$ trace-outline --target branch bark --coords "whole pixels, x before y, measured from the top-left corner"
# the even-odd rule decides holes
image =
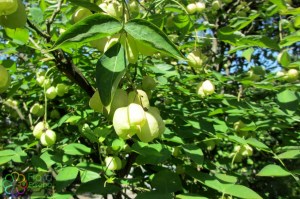
[[[76,83],[78,85],[84,90],[85,90],[87,94],[88,94],[91,98],[95,91],[95,90],[85,77],[83,75],[76,65],[72,62],[71,58],[67,56],[67,54],[63,51],[59,49],[52,52],[52,53],[55,59],[55,62],[58,69],[68,77],[71,81]]]

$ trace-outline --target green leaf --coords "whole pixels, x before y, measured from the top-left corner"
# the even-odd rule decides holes
[[[277,158],[282,159],[300,159],[300,150],[290,150],[288,151],[287,151],[278,155]]]
[[[270,2],[271,2],[277,6],[281,11],[283,11],[287,10],[287,7],[284,0],[270,0]]]
[[[266,10],[266,16],[270,17],[278,13],[278,9],[279,10],[277,6],[276,5],[273,5],[269,6]]]
[[[186,169],[186,173],[193,178],[197,180],[201,183],[209,187],[218,191],[222,192],[222,183],[221,183],[214,177],[209,175],[209,174],[201,172],[196,171],[196,170],[189,167],[187,168]]]
[[[217,35],[218,39],[223,41],[232,45],[236,45],[237,41],[241,38],[241,34],[238,34],[233,28],[229,27],[223,27],[219,29],[218,28]]]
[[[13,29],[5,28],[5,31],[7,35],[8,36],[12,39],[14,40],[12,41],[20,45],[23,45],[27,43],[29,38],[29,31],[28,29],[20,28]]]
[[[15,150],[16,154],[12,157],[12,161],[19,163],[22,163],[26,161],[27,156],[28,156],[26,152],[22,150],[23,149],[19,146],[15,148]]]
[[[54,155],[51,154],[47,151],[45,152],[39,157],[46,163],[47,167],[48,168],[57,162],[54,161]]]
[[[285,50],[281,52],[281,57],[279,61],[279,62],[282,66],[286,67],[290,64],[291,60],[290,56],[287,50]]]
[[[101,142],[103,142],[110,133],[112,133],[112,129],[110,128],[106,128],[96,127],[94,130],[94,134],[98,137],[99,137],[98,141]]]
[[[165,161],[171,156],[171,152],[165,148],[162,144],[149,144],[141,142],[137,142],[132,146],[132,150],[140,154],[137,158],[136,161],[137,164],[142,164],[140,165],[147,164],[151,164],[156,165]]]
[[[32,156],[31,160],[32,164],[35,168],[41,169],[45,171],[49,171],[48,170],[47,164],[44,162],[44,160],[37,156]]]
[[[2,165],[10,161],[11,161],[12,157],[13,156],[0,156],[0,165]]]
[[[73,115],[75,116],[71,116],[67,118],[64,122],[67,123],[76,123],[83,117],[79,116]]]
[[[245,59],[249,62],[251,61],[251,57],[254,51],[254,49],[253,48],[249,48],[243,52],[242,56],[246,58]]]
[[[44,14],[42,10],[43,9],[41,9],[37,7],[33,7],[29,9],[29,12],[31,16],[31,20],[38,24],[42,23],[44,19],[43,14]]]
[[[165,193],[170,193],[178,191],[182,189],[182,186],[181,181],[178,175],[168,170],[162,170],[154,175],[154,177],[151,183],[153,187],[154,188],[158,191],[156,192]],[[167,184],[166,182],[166,178],[168,182]]]
[[[0,157],[5,156],[12,156],[16,155],[16,152],[12,150],[4,150],[0,151]]]
[[[300,41],[300,31],[296,31],[296,32],[283,38],[280,43],[279,46],[280,44],[280,48],[284,48],[285,47],[290,46],[295,43]]]
[[[99,173],[104,170],[104,167],[107,168],[104,166],[94,163],[86,162],[81,162],[77,164],[76,167],[82,170],[86,170],[91,171],[98,173]]]
[[[100,7],[93,3],[88,2],[90,1],[82,0],[67,0],[70,1],[72,3],[82,7],[84,7],[92,11],[99,12],[103,11],[102,10],[101,8],[100,10]]]
[[[108,106],[110,103],[113,97],[119,83],[122,77],[125,73],[126,66],[125,59],[125,54],[124,49],[120,43],[117,43],[107,51],[105,53],[99,60],[97,64],[96,71],[96,81],[101,100],[104,106]]]
[[[181,195],[176,195],[176,199],[209,199],[207,197],[199,196],[200,195],[188,194],[179,194]]]
[[[277,94],[277,97],[278,103],[282,109],[295,110],[295,106],[296,108],[299,104],[298,98],[295,92],[296,91],[287,90],[285,90]]]
[[[75,43],[76,44],[81,44],[81,43],[90,41],[106,37],[107,36],[114,35],[114,34],[119,32],[122,28],[122,26],[120,22],[116,19],[108,15],[98,14],[94,14],[90,16],[89,16],[75,24],[68,29],[58,38],[53,47],[53,49],[56,49],[60,47],[65,47]]]
[[[88,147],[82,144],[76,143],[72,143],[68,145],[63,148],[64,153],[70,155],[86,155],[91,153],[91,148]]]
[[[249,35],[251,36],[246,36],[241,38],[238,42],[237,44],[240,45],[256,46],[258,47],[265,48],[269,48],[275,50],[280,50],[279,46],[278,46],[277,42],[273,42],[275,41],[265,36],[257,35]]]
[[[189,144],[191,145],[184,145],[183,148],[187,156],[191,158],[194,162],[200,165],[204,164],[203,163],[204,158],[202,150],[197,146],[193,144]]]
[[[270,151],[269,147],[263,143],[254,138],[250,138],[246,140],[247,143],[257,148],[265,150]]]
[[[70,185],[76,178],[78,174],[78,169],[75,167],[65,167],[60,171],[56,177],[56,188],[58,192]]]
[[[186,172],[189,176],[193,177],[201,183],[205,185],[222,193],[236,196],[242,198],[246,198],[261,199],[262,197],[252,190],[242,185],[237,185],[229,183],[222,183],[216,178],[205,173],[199,172],[191,167],[187,167]]]
[[[234,135],[232,136],[228,136],[228,139],[239,144],[244,145],[247,143],[246,140],[238,136]]]
[[[256,13],[257,14],[252,14],[247,17],[243,17],[233,18],[235,19],[231,20],[231,24],[230,25],[235,31],[240,30],[247,26],[251,23],[252,23],[253,20],[260,16],[260,14]]]
[[[237,177],[228,175],[226,174],[222,174],[219,173],[215,174],[215,176],[216,178],[224,183],[228,183],[235,184],[237,181],[238,180]]]
[[[300,12],[300,7],[296,7],[298,8],[289,8],[286,10],[280,13],[283,15],[298,15]]]
[[[250,199],[248,198],[255,199],[262,199],[262,197],[255,192],[249,188],[242,185],[230,184],[224,184],[224,193],[241,198]]]
[[[72,198],[72,194],[64,194],[54,193],[52,197],[51,195],[51,199],[68,199]]]
[[[90,171],[84,170],[86,171],[80,171],[80,178],[82,183],[84,183],[100,178],[100,177],[99,173],[91,171]]]
[[[97,137],[94,133],[94,131],[89,128],[84,129],[86,130],[81,130],[80,133],[85,137],[92,143],[94,143],[98,142],[98,138]]]
[[[290,103],[296,101],[297,101],[297,96],[296,96],[294,91],[289,90],[285,90],[281,92],[282,93],[277,94],[277,100],[281,103]]]
[[[256,175],[259,176],[266,176],[281,177],[288,176],[292,174],[279,166],[277,165],[271,164],[266,166]]]
[[[134,19],[125,24],[125,31],[133,37],[133,38],[142,42],[146,45],[151,47],[163,53],[173,57],[177,59],[184,59],[183,55],[180,52],[177,48],[163,32],[157,27],[151,23],[145,20],[141,19]]]

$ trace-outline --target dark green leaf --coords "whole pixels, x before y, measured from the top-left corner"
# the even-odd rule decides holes
[[[114,35],[114,34],[119,32],[122,28],[122,26],[120,22],[116,19],[107,15],[99,14],[94,14],[90,16],[89,16],[75,24],[63,33],[57,40],[52,49],[56,49],[60,47],[65,47],[72,44],[79,44],[85,42],[91,41],[97,39],[103,38],[107,36]]]
[[[157,27],[151,23],[145,20],[141,19],[134,19],[125,24],[125,28],[126,32],[130,34],[134,39],[141,41],[145,44],[163,53],[178,59],[183,59],[183,56],[177,48],[163,32]]]
[[[78,168],[84,170],[92,171],[98,173],[99,173],[105,169],[103,168],[104,166],[99,165],[99,164],[87,162],[81,162],[75,166]]]
[[[63,148],[64,153],[70,155],[86,155],[90,153],[91,153],[91,148],[88,147],[82,144],[76,143],[72,143],[68,145]]]
[[[154,175],[154,177],[151,183],[153,187],[158,191],[156,192],[165,193],[169,193],[178,191],[182,189],[182,187],[180,179],[178,175],[168,170],[162,170]],[[166,182],[166,178],[168,182],[167,184]]]
[[[58,192],[70,185],[76,178],[78,174],[78,169],[75,167],[65,167],[60,171],[56,177],[56,188],[58,191]]]
[[[163,146],[162,144],[148,144],[140,142],[136,142],[132,147],[132,150],[140,154],[137,158],[136,161],[137,164],[152,164],[157,165],[155,164],[161,163],[165,161],[171,156],[171,152],[164,147]]]
[[[41,158],[37,156],[33,156],[31,159],[31,161],[34,167],[39,168],[37,169],[41,169],[47,171],[48,171],[48,168],[45,162]]]
[[[105,53],[100,59],[97,64],[96,73],[96,81],[101,100],[104,106],[108,106],[110,103],[114,95],[115,91],[116,90],[120,80],[125,73],[126,66],[125,59],[125,54],[124,49],[121,44],[118,43],[112,47],[107,51]]]
[[[200,149],[201,148],[195,145],[191,144],[189,145],[184,145],[183,148],[187,156],[191,158],[194,162],[200,165],[204,164],[203,163],[204,158],[202,150]]]

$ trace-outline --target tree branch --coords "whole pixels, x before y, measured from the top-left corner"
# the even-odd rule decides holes
[[[127,160],[127,162],[125,166],[122,170],[119,170],[117,174],[119,178],[123,178],[124,177],[128,174],[129,174],[131,168],[133,163],[134,163],[136,158],[137,158],[137,154],[133,152],[132,151],[129,155],[129,156]],[[127,144],[130,146],[131,146],[135,143],[131,140],[127,140]]]
[[[48,40],[49,39],[51,38],[49,35],[43,32],[39,29],[27,18],[27,23],[31,29],[32,28],[34,30],[41,36]]]
[[[90,97],[94,94],[95,90],[87,80],[82,74],[80,71],[72,61],[70,57],[67,56],[65,52],[64,52],[60,49],[53,51],[52,53],[55,59],[55,62],[58,69],[63,73],[72,81],[79,85],[83,90],[85,90]]]

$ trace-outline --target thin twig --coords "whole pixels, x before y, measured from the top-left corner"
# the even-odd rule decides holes
[[[46,57],[50,59],[55,59],[51,56],[46,52],[44,51],[46,50],[44,50],[30,37],[29,36],[29,40],[37,49],[38,50]]]
[[[47,40],[51,38],[48,34],[45,33],[38,28],[28,19],[27,18],[27,23],[29,26],[31,28],[36,31],[39,35],[47,39]]]
[[[47,29],[47,33],[50,34],[51,29],[51,25],[52,25],[55,19],[55,18],[59,13],[61,9],[61,7],[63,0],[60,0],[58,3],[57,9],[52,13],[52,15],[48,21],[47,19],[46,25]]]

